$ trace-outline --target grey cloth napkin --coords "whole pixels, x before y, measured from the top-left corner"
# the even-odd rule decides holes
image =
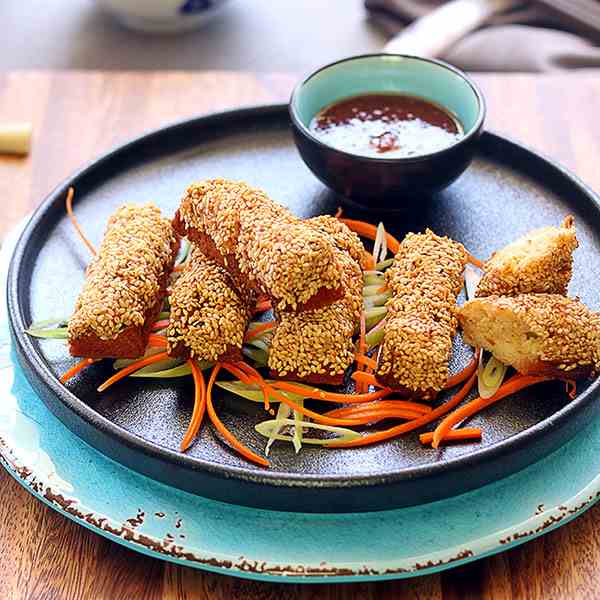
[[[466,70],[481,71],[547,72],[591,68],[600,68],[600,42],[600,0],[536,0],[521,3],[511,10],[495,16],[483,27],[462,39],[440,57]],[[365,0],[365,6],[372,21],[380,25],[391,37],[412,21],[421,17],[443,4],[443,0]]]

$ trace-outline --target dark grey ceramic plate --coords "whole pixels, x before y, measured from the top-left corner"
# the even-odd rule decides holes
[[[99,395],[94,388],[113,371],[109,360],[94,366],[63,387],[56,378],[74,363],[61,342],[32,340],[22,332],[33,320],[69,315],[84,279],[84,268],[89,258],[64,215],[63,202],[68,185],[76,187],[76,213],[92,241],[98,244],[108,216],[122,203],[154,201],[168,214],[173,214],[183,191],[191,181],[215,177],[241,179],[267,190],[270,195],[303,217],[333,211],[339,202],[310,173],[295,152],[285,105],[235,111],[191,120],[144,136],[101,158],[66,181],[46,199],[28,224],[13,255],[8,295],[12,328],[23,369],[42,399],[65,424],[94,447],[135,470],[167,483],[205,496],[244,505],[295,511],[326,512],[377,510],[420,503],[460,493],[512,473],[559,447],[596,414],[598,382],[580,386],[578,398],[568,404],[563,384],[543,384],[501,402],[471,421],[483,430],[483,443],[448,447],[438,451],[421,447],[416,434],[363,449],[334,450],[306,447],[297,455],[289,446],[274,444],[269,471],[249,464],[228,449],[208,426],[186,456],[176,450],[191,415],[193,390],[190,381],[150,383],[130,379]],[[560,222],[568,212],[576,216],[580,246],[576,253],[574,276],[570,290],[595,310],[600,307],[596,284],[600,279],[600,214],[598,198],[568,173],[532,152],[495,134],[485,133],[474,163],[452,187],[417,206],[414,214],[384,219],[389,229],[397,234],[429,227],[464,243],[475,256],[483,257],[531,228]],[[260,451],[264,444],[253,425],[266,417],[259,407],[223,394],[216,403],[224,422],[248,445]],[[457,340],[452,366],[456,370],[469,359],[469,350]],[[377,215],[366,217],[376,223]]]

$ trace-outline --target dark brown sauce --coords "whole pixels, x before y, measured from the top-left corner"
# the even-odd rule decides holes
[[[341,150],[365,156],[388,158],[404,158],[426,154],[442,149],[451,145],[463,136],[462,126],[452,115],[442,108],[426,100],[417,97],[400,94],[368,94],[348,98],[335,103],[319,112],[310,122],[310,130],[325,143]]]

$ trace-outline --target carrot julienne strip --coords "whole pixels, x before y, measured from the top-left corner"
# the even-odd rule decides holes
[[[217,375],[221,368],[221,363],[217,363],[213,369],[208,384],[206,392],[206,408],[211,422],[215,428],[235,450],[247,459],[261,466],[268,467],[270,462],[254,452],[242,444],[224,425],[218,417],[213,406],[212,395],[212,391]]]
[[[276,323],[275,321],[268,321],[270,322],[261,323],[246,332],[244,339],[244,341],[248,341],[252,339],[261,333],[269,330],[275,327]]]
[[[483,269],[484,263],[480,260],[473,256],[469,253],[468,256],[468,262],[473,265],[480,269]]]
[[[382,401],[375,401],[367,403],[348,406],[334,409],[325,413],[327,416],[340,417],[349,417],[366,412],[376,412],[380,410],[408,410],[423,415],[431,413],[433,409],[427,405],[415,402],[402,400],[384,400]]]
[[[288,382],[284,381],[277,381],[271,384],[271,387],[298,394],[308,398],[325,401],[330,401],[344,403],[357,403],[370,401],[385,397],[392,393],[391,388],[385,388],[364,394],[348,394],[328,392],[315,387],[311,389]]]
[[[459,372],[449,378],[444,386],[444,389],[448,389],[454,387],[459,384],[466,380],[477,370],[479,359],[477,350],[473,356],[471,360],[467,366]]]
[[[377,362],[373,359],[361,353],[357,353],[355,357],[356,362],[363,364],[372,368],[376,368],[377,366]]]
[[[153,347],[165,347],[167,346],[167,342],[166,338],[160,335],[152,334],[150,334],[148,340],[148,346]]]
[[[359,336],[358,355],[364,355],[366,350],[366,320],[365,311],[361,309],[360,318],[360,331]],[[357,383],[357,390],[361,393],[368,392],[368,385],[361,381],[355,380]],[[358,370],[359,372],[362,370],[362,366],[359,362]]]
[[[354,425],[363,425],[372,423],[376,423],[382,420],[391,418],[396,419],[401,419],[411,421],[419,418],[423,416],[422,413],[413,411],[397,409],[384,410],[366,411],[352,416],[351,419]]]
[[[371,385],[378,388],[382,389],[386,387],[377,381],[375,377],[372,373],[368,373],[364,371],[355,371],[351,376],[352,379],[357,382],[366,384],[367,386]]]
[[[89,358],[84,358],[75,365],[65,372],[60,378],[61,383],[65,383],[77,374],[88,366],[95,362],[95,359]]]
[[[333,441],[326,446],[331,447],[343,448],[365,446],[381,441],[393,438],[405,433],[415,430],[436,420],[453,409],[462,402],[471,390],[476,381],[477,377],[475,372],[459,391],[447,402],[423,416],[403,424],[378,432],[367,435],[357,440],[349,442],[337,442]]]
[[[187,362],[191,368],[195,386],[194,405],[192,416],[186,432],[180,444],[180,449],[183,453],[188,449],[200,429],[206,409],[206,385],[203,374],[196,361],[189,358]]]
[[[224,362],[220,362],[221,368],[226,370],[239,379],[243,384],[250,385],[256,382],[251,378],[243,371],[237,367],[230,363]]]
[[[67,213],[70,219],[72,224],[83,243],[84,243],[93,256],[97,255],[94,247],[85,235],[77,220],[72,208],[72,202],[74,195],[74,187],[69,187],[66,198],[65,204]]]
[[[129,374],[147,365],[158,362],[168,357],[167,352],[162,352],[157,354],[146,357],[135,362],[122,369],[113,375],[97,388],[97,392],[102,392],[110,386],[125,377]]]
[[[266,299],[267,300],[263,300],[257,301],[253,312],[256,313],[264,312],[272,309],[272,304],[270,300]]]
[[[490,405],[502,399],[527,387],[543,382],[552,380],[552,377],[542,376],[532,376],[516,375],[507,381],[497,390],[495,394],[485,399],[478,397],[466,404],[447,416],[435,429],[432,442],[432,447],[437,448],[440,442],[453,427],[471,416],[479,412]]]
[[[334,216],[339,219],[342,216],[343,212],[343,208],[340,206],[339,205]]]
[[[358,220],[339,218],[340,221],[348,226],[354,232],[370,240],[376,240],[377,228],[376,226],[366,222]],[[396,254],[400,246],[400,242],[393,236],[389,233],[386,232],[387,244],[388,248],[392,253]]]
[[[457,441],[477,441],[481,440],[482,434],[481,429],[477,428],[463,428],[450,430],[443,439],[442,442]],[[429,445],[433,440],[434,431],[422,433],[419,437],[420,442],[425,445]]]
[[[267,412],[270,409],[269,392],[263,377],[257,370],[243,361],[237,363],[238,367],[247,373],[249,377],[255,380],[261,388],[263,393],[264,403],[264,408]]]

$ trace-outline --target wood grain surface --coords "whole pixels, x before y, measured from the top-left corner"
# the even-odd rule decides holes
[[[596,524],[600,506],[593,508],[579,519],[543,537],[508,552],[439,574],[402,581],[371,584],[299,585],[286,586],[245,581],[174,566],[130,551],[74,524],[36,501],[0,468],[0,599],[42,598],[120,599],[124,598],[229,600],[234,599],[393,599],[445,600],[466,599],[570,599],[600,597],[600,525]],[[245,105],[287,100],[295,78],[288,75],[209,72],[112,73],[108,72],[13,72],[0,74],[0,121],[23,120],[34,122],[33,152],[27,159],[0,157],[0,238],[39,203],[62,178],[111,147],[149,129],[188,116]],[[525,143],[565,164],[595,189],[600,190],[600,77],[574,74],[565,76],[488,75],[477,77],[488,100],[488,127]]]

